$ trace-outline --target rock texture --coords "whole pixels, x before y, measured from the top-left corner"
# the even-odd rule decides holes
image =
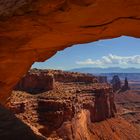
[[[140,137],[140,133],[138,129],[133,126],[133,125],[122,118],[118,117],[111,117],[112,110],[115,114],[114,101],[113,96],[109,97],[110,98],[106,97],[113,94],[108,85],[102,84],[82,85],[74,83],[56,83],[54,91],[48,91],[44,93],[35,95],[28,94],[24,92],[17,91],[13,91],[13,93],[9,101],[9,108],[13,110],[18,118],[19,118],[27,124],[32,128],[34,132],[40,135],[46,139],[55,140],[79,140],[83,139],[92,140],[99,140],[104,139],[108,140],[129,139],[138,140]],[[18,112],[19,108],[19,104],[24,104],[24,111]]]
[[[75,44],[90,42],[99,40],[100,39],[104,39],[118,37],[122,35],[126,35],[136,37],[140,37],[140,30],[138,30],[140,27],[140,0],[80,0],[39,0],[35,1],[31,0],[0,0],[0,55],[0,97],[1,102],[5,100],[10,95],[10,91],[17,83],[35,61],[43,61],[47,59],[53,55],[58,51]]]
[[[93,82],[87,83],[87,77],[92,75],[85,74],[66,72],[55,70],[35,70],[28,71],[33,74],[40,75],[54,75],[59,75],[59,78],[54,80],[53,89],[39,94],[39,93],[34,95],[34,93],[30,94],[22,91],[13,91],[12,95],[7,103],[7,107],[13,111],[17,117],[30,127],[34,132],[34,133],[47,140],[80,140],[84,139],[89,140],[99,140],[104,139],[108,140],[129,139],[137,140],[140,138],[139,125],[139,111],[138,113],[139,98],[140,96],[133,94],[127,98],[127,94],[117,94],[116,99],[117,103],[117,107],[119,111],[117,115],[116,106],[114,102],[114,94],[112,88],[110,84],[106,83]],[[127,101],[131,100],[136,102],[131,103],[127,106],[130,112],[128,112],[124,103],[123,104],[124,98]],[[78,82],[77,78],[79,76],[84,78],[85,76],[85,81],[81,81],[80,77]],[[70,78],[69,82],[64,80],[67,76]],[[127,115],[127,113],[136,113],[133,115]],[[30,86],[32,81],[27,80]],[[27,78],[31,79],[28,75]],[[92,76],[95,80],[95,76]],[[125,112],[122,110],[126,110]]]
[[[35,93],[33,94],[44,92],[50,90],[52,90],[54,85],[54,80],[53,75],[40,71],[37,72],[33,70],[31,71],[29,71],[19,82],[14,89],[16,90],[25,91],[31,93]]]
[[[59,70],[47,70],[31,69],[19,82],[14,89],[15,90],[24,91],[35,94],[38,93],[44,92],[50,90],[52,90],[54,87],[54,82],[70,83],[74,82],[75,83],[81,83],[85,84],[96,83],[98,82],[98,77],[89,74],[85,74],[73,72],[66,72]]]
[[[39,133],[43,137],[59,137],[63,139],[78,139],[77,132],[78,126],[74,124],[74,119],[76,124],[79,121],[78,116],[81,114],[88,118],[90,124],[96,122],[103,121],[110,118],[115,117],[116,111],[114,100],[114,94],[109,84],[105,83],[104,84],[98,83],[97,79],[98,78],[92,75],[71,72],[67,72],[55,70],[45,70],[31,69],[19,83],[16,88],[21,91],[15,91],[13,95],[9,100],[7,106],[22,120],[27,124],[32,127],[36,129],[35,133]],[[47,85],[50,85],[50,74],[51,76],[51,84],[53,81],[53,88],[49,89]],[[83,137],[85,137],[81,134],[84,128],[80,128],[79,132]],[[33,94],[40,93],[42,92],[42,88],[44,93],[35,95],[33,97]],[[32,93],[30,95],[22,91],[24,91]],[[85,112],[89,112],[87,117]],[[87,122],[83,125],[89,125]],[[63,132],[65,128],[65,135]]]
[[[116,94],[115,99],[115,101],[117,105],[117,110],[119,114],[119,116],[123,117],[125,119],[132,124],[140,131],[140,91],[138,90],[128,90],[124,92],[123,92],[120,94]]]
[[[91,114],[92,118],[91,117],[92,122],[96,122],[104,120],[108,118],[114,117],[116,112],[117,112],[114,100],[114,94],[111,90],[110,88],[109,92],[107,89],[98,89],[100,90],[96,90],[95,93],[95,102],[94,107],[92,111],[93,113]]]
[[[71,83],[69,86],[68,83],[55,83],[55,89],[35,96],[25,93],[18,91],[14,91],[12,96],[9,101],[8,106],[16,115],[16,116],[22,120],[32,128],[35,128],[34,132],[41,135],[47,138],[53,138],[65,140],[65,139],[70,140],[76,140],[80,139],[80,137],[84,138],[85,136],[89,140],[93,137],[89,138],[89,134],[86,132],[90,130],[88,127],[85,133],[85,126],[91,127],[92,123],[103,121],[111,118],[115,116],[114,100],[110,99],[110,92],[112,95],[109,85],[95,84],[91,84],[89,85],[85,84],[81,84]]]
[[[34,133],[31,129],[30,127],[25,124],[19,119],[13,115],[13,113],[6,109],[2,106],[0,104],[0,139],[3,140],[45,140],[44,138],[35,134]],[[20,112],[15,112],[18,113]]]
[[[89,84],[90,83],[97,83],[98,81],[97,77],[90,74],[87,74],[75,72],[66,72],[59,70],[55,70],[51,71],[50,69],[49,73],[53,74],[54,76],[55,81],[60,82],[68,83],[72,82],[85,83]]]

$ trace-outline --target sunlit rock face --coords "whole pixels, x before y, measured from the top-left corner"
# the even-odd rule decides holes
[[[136,37],[140,37],[140,0],[109,0],[111,1],[105,0],[39,0],[35,1],[31,0],[0,0],[0,73],[1,71],[0,80],[0,98],[1,102],[6,100],[7,97],[9,97],[9,92],[16,84],[19,80],[27,71],[30,67],[35,61],[43,61],[47,59],[53,55],[58,51],[70,46],[74,44],[90,42],[95,41],[100,39],[104,39],[117,37],[122,35],[126,35]]]

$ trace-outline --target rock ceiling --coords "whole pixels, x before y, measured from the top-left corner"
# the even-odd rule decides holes
[[[58,51],[71,46],[75,44],[84,43],[95,41],[102,39],[113,38],[123,35],[136,37],[140,37],[140,0],[0,0],[0,74],[0,98],[1,102],[5,101],[9,95],[11,90],[19,80],[28,70],[35,61],[43,61],[49,58],[53,55]]]

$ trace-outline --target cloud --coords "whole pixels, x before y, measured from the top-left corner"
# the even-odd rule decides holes
[[[125,65],[140,64],[140,55],[128,56],[121,56],[110,54],[106,56],[104,56],[100,59],[92,60],[94,59],[89,58],[83,61],[77,61],[76,64],[81,65],[110,65],[108,64],[112,65],[116,65],[114,64],[119,65]]]

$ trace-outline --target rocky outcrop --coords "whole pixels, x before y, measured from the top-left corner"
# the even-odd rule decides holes
[[[14,91],[7,104],[8,107],[14,112],[16,116],[26,124],[30,126],[34,133],[46,139],[52,139],[59,140],[59,139],[66,140],[77,140],[84,139],[91,140],[93,139],[98,140],[103,139],[110,140],[110,135],[113,140],[124,139],[132,139],[136,140],[140,138],[139,127],[137,128],[138,125],[134,125],[133,119],[129,118],[128,121],[124,120],[126,116],[122,118],[117,118],[120,112],[116,115],[117,112],[115,103],[114,102],[114,95],[113,90],[110,84],[104,83],[99,83],[92,82],[87,84],[87,82],[75,82],[75,77],[80,76],[86,77],[88,75],[84,74],[67,72],[51,70],[35,70],[31,70],[30,73],[39,75],[43,73],[46,75],[51,75],[54,77],[60,73],[61,81],[54,78],[54,85],[53,89],[40,94],[33,95],[22,91]],[[63,80],[63,79],[67,74],[71,80],[67,81]],[[124,95],[127,100],[127,94],[117,94],[117,96],[124,97]],[[139,117],[135,115],[135,121],[138,121]],[[122,105],[126,106],[126,103],[123,102]],[[127,109],[124,113],[129,113]],[[135,95],[132,93],[131,97]],[[130,134],[131,130],[133,132]],[[134,111],[130,113],[134,113]]]
[[[118,75],[114,75],[112,80],[111,81],[112,87],[114,91],[119,91],[121,88],[121,81]]]
[[[121,91],[122,92],[126,92],[124,91],[130,90],[130,88],[128,82],[127,77],[125,77],[124,85],[122,86]]]
[[[15,112],[17,117],[19,118],[31,127],[33,131],[46,139],[53,139],[57,140],[61,139],[66,140],[64,139],[71,140],[79,140],[84,139],[91,140],[93,139],[98,140],[103,139],[110,140],[111,137],[113,140],[124,139],[130,139],[137,140],[140,138],[140,134],[136,128],[131,124],[125,120],[119,117],[113,117],[116,109],[114,102],[114,95],[109,85],[105,84],[94,84],[90,85],[83,84],[81,85],[76,83],[72,83],[67,87],[68,83],[56,83],[59,84],[54,87],[58,87],[57,88],[42,94],[34,95],[29,94],[17,91],[13,91],[13,93],[9,100],[9,107]],[[24,109],[22,112],[18,112],[20,104],[24,104]]]
[[[54,87],[52,90],[44,92],[43,94],[39,94],[35,95],[24,93],[20,91],[14,91],[13,96],[9,100],[7,105],[16,115],[19,118],[32,127],[30,128],[35,128],[36,132],[44,137],[48,138],[67,139],[69,140],[78,139],[81,137],[83,138],[85,137],[83,132],[86,128],[89,131],[85,126],[90,127],[91,123],[100,122],[109,119],[115,116],[116,110],[114,102],[114,95],[111,88],[109,84],[93,83],[87,84],[85,81],[84,83],[78,82],[73,82],[72,83],[70,79],[70,83],[66,82],[54,82]],[[80,73],[69,73],[69,77],[71,75],[80,75]],[[82,115],[85,119],[82,123],[81,117]],[[86,134],[88,138],[90,134]],[[45,74],[48,71],[44,71]],[[52,73],[57,71],[51,71]],[[81,136],[79,137],[79,132]],[[65,71],[64,74],[65,76]]]
[[[89,84],[96,83],[98,82],[97,77],[94,76],[89,74],[84,74],[71,72],[67,72],[59,70],[45,70],[33,69],[29,71],[28,72],[19,82],[14,89],[14,90],[25,91],[30,93],[34,93],[34,94],[43,92],[51,90],[54,88],[54,84],[55,82],[70,83],[72,82],[79,83]]]
[[[128,90],[130,90],[130,89],[127,78],[125,78],[123,86],[122,83],[118,75],[116,75],[112,77],[114,78],[111,80],[112,87],[114,91],[120,93],[120,92],[124,92]]]
[[[33,94],[38,93],[45,92],[49,90],[53,93],[57,91],[57,92],[72,92],[76,96],[71,99],[71,97],[68,101],[64,102],[63,100],[61,101],[49,100],[39,100],[38,103],[38,109],[39,118],[41,118],[41,122],[45,121],[48,125],[50,128],[53,124],[53,128],[55,128],[55,126],[59,128],[64,121],[71,121],[77,111],[77,105],[78,103],[80,107],[80,111],[83,107],[83,109],[88,109],[91,115],[91,121],[93,122],[102,121],[108,118],[114,117],[116,112],[116,110],[114,100],[114,94],[109,84],[99,84],[98,78],[94,76],[89,74],[85,74],[74,72],[66,72],[58,70],[45,70],[31,69],[27,74],[19,83],[16,88],[17,89],[21,91],[24,91],[29,92]],[[23,111],[25,107],[24,103],[19,104],[21,105],[16,104],[17,108],[14,112]],[[12,111],[15,108],[11,106]],[[72,88],[73,90],[72,91],[68,88]],[[61,83],[60,86],[56,86],[60,84],[57,83]],[[65,97],[65,93],[61,93],[64,94]],[[68,86],[64,86],[67,85],[68,83]],[[80,85],[75,85],[78,84]],[[82,94],[83,96],[80,95]],[[80,104],[79,102],[80,99]]]
[[[55,80],[59,82],[66,82],[67,83],[71,82],[75,82],[88,83],[86,84],[91,83],[96,83],[97,81],[96,77],[89,75],[72,74],[72,75],[68,73],[63,74],[63,73],[58,74],[60,73],[56,74],[54,74]]]
[[[44,92],[50,90],[52,90],[54,85],[54,80],[53,75],[47,74],[41,71],[36,72],[32,71],[33,72],[29,71],[21,80],[22,81],[18,81],[20,82],[16,85],[15,90],[25,91],[31,93],[35,93],[33,94]]]
[[[91,83],[96,83],[98,82],[97,77],[92,75],[93,74],[87,74],[75,72],[69,72],[58,70],[46,70],[47,72],[53,75],[56,82],[63,82],[65,83],[78,82],[90,84]]]
[[[140,14],[140,0],[126,0],[128,1],[120,0],[80,0],[39,0],[35,1],[29,0],[0,0],[0,55],[0,74],[0,100],[3,101],[9,96],[12,89],[26,72],[28,71],[32,64],[36,61],[43,61],[54,55],[58,51],[71,46],[75,44],[85,43],[99,40],[100,39],[104,39],[118,37],[122,35],[126,35],[136,37],[140,37],[140,22],[139,18]]]
[[[111,90],[113,89],[108,90],[106,89],[99,89],[95,91],[95,102],[92,112],[91,116],[91,120],[94,122],[96,122],[104,120],[108,118],[114,117],[116,112],[117,112],[114,101],[114,94]]]

